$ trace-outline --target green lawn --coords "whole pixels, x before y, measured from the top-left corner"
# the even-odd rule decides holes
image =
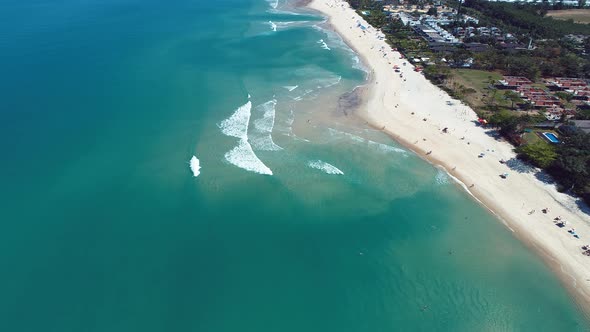
[[[464,85],[468,86],[480,91],[487,88],[490,76],[493,80],[498,80],[502,79],[502,75],[496,72],[484,71],[480,70],[464,69],[453,69],[452,72],[461,79],[464,83]]]
[[[476,92],[465,94],[463,98],[466,102],[468,104],[475,109],[480,109],[486,105],[486,101],[492,92],[488,89],[490,78],[494,80],[498,80],[502,78],[502,75],[496,72],[467,69],[451,69],[452,78],[447,81],[446,86],[451,89],[456,90],[458,86],[463,86],[468,89],[472,89]],[[497,90],[495,94],[495,103],[502,108],[510,106],[510,102],[503,99],[503,91]]]
[[[536,142],[542,140],[537,134],[538,131],[534,130],[535,131],[524,133],[523,138],[525,144],[535,143]]]

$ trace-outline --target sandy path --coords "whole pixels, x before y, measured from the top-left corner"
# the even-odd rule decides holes
[[[557,192],[554,187],[537,179],[535,170],[520,172],[498,162],[502,159],[517,163],[510,144],[492,137],[489,132],[475,124],[476,114],[467,106],[462,105],[425,79],[420,73],[414,72],[412,66],[378,37],[378,32],[372,28],[342,0],[313,0],[308,6],[325,14],[334,28],[361,57],[372,72],[366,107],[363,115],[374,127],[381,128],[397,140],[433,163],[442,166],[451,174],[465,184],[466,189],[491,210],[513,231],[517,237],[536,249],[559,275],[581,304],[590,312],[590,257],[582,255],[581,245],[590,244],[590,217],[577,207],[575,199]],[[564,228],[558,228],[552,220],[558,215],[568,222]],[[573,227],[581,239],[575,238],[566,231]],[[392,69],[397,64],[401,69],[403,78]],[[502,173],[510,173],[507,179],[499,178]],[[550,208],[547,214],[542,213],[543,208]],[[359,23],[366,27],[365,32],[359,27]],[[482,159],[477,156],[481,153],[486,153]],[[441,132],[446,126],[448,133]]]

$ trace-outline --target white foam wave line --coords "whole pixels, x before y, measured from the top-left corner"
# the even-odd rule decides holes
[[[239,144],[231,150],[225,154],[225,159],[232,164],[240,168],[260,174],[267,175],[272,175],[273,173],[270,168],[269,168],[257,157],[247,139],[240,139]]]
[[[344,174],[341,170],[334,166],[328,163],[324,162],[320,160],[316,160],[312,161],[309,161],[307,165],[312,168],[320,170],[327,174],[336,175],[342,175]]]
[[[305,14],[294,12],[289,11],[273,8],[271,8],[266,10],[267,13],[276,14],[288,15],[293,16],[298,16],[307,15],[309,14]],[[268,0],[267,1],[270,3],[270,1]],[[278,4],[277,5],[278,7]]]
[[[334,77],[323,80],[318,80],[318,83],[317,88],[319,89],[324,88],[328,88],[332,86],[336,85],[340,83],[342,78],[341,76],[337,76],[339,77]]]
[[[323,39],[321,39],[316,43],[320,44],[323,49],[327,50],[331,50],[328,46]]]
[[[380,143],[369,140],[368,139],[368,143],[370,146],[374,146],[380,150],[384,152],[392,152],[404,154],[407,154],[407,151],[403,149],[392,146],[385,144]]]
[[[299,96],[294,97],[293,100],[298,101],[302,100],[303,98],[304,97],[311,93],[312,92],[314,91],[312,90],[309,89],[305,90],[303,94]]]
[[[225,159],[232,164],[243,169],[261,174],[272,175],[272,171],[257,157],[248,141],[248,131],[252,105],[250,100],[247,103],[241,106],[227,119],[222,121],[219,126],[223,134],[240,139],[238,145],[225,154]],[[251,98],[249,94],[247,98]]]
[[[448,184],[449,182],[449,178],[447,174],[444,170],[438,169],[434,179],[436,184],[441,185]]]
[[[276,32],[277,30],[277,25],[271,21],[268,21],[269,24],[272,31]]]
[[[284,86],[282,87],[286,89],[290,92],[298,88],[298,85],[294,85],[296,86]]]
[[[307,23],[309,23],[309,21],[287,21],[283,22],[273,22],[275,29],[274,31],[279,30],[290,29],[288,28],[294,27],[303,26]]]
[[[509,225],[504,219],[485,204],[471,192],[466,184],[459,179],[448,172],[445,168],[441,166],[437,166],[437,168],[442,168],[450,178],[463,188],[472,198],[487,209],[494,215],[509,229],[513,232],[515,232],[515,230],[511,227]]]
[[[355,54],[354,56],[353,54],[353,68],[360,70],[368,74],[369,72],[369,71],[366,67],[361,61],[359,57]]]
[[[272,133],[275,121],[277,100],[273,99],[257,107],[263,111],[263,117],[254,121],[255,132],[253,135],[252,143],[257,150],[274,151],[282,150],[282,148],[273,142]]]
[[[251,113],[251,109],[252,105],[250,100],[247,103],[241,106],[228,118],[224,120],[218,125],[221,130],[223,134],[234,137],[242,139],[247,139],[247,135],[248,129]]]
[[[352,134],[345,132],[340,131],[332,128],[328,128],[328,132],[332,135],[340,135],[349,138],[354,141],[361,143],[367,143],[368,146],[373,147],[380,151],[388,153],[389,152],[401,153],[402,154],[407,155],[407,151],[403,149],[377,142]]]
[[[345,132],[337,130],[332,128],[328,128],[328,132],[333,136],[337,135],[342,136],[349,138],[354,141],[361,143],[364,143],[368,141],[368,140],[359,136],[355,135]]]
[[[273,9],[276,9],[278,6],[279,0],[267,0],[267,1]]]
[[[189,163],[190,164],[190,168],[192,172],[194,177],[196,177],[200,175],[200,171],[201,167],[200,168],[200,163],[199,159],[195,156],[193,155]]]

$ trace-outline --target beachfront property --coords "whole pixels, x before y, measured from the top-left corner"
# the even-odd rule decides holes
[[[579,5],[579,1],[577,0],[546,0],[548,1],[542,0],[491,0],[487,0],[485,1],[492,2],[499,2],[520,3],[536,3],[541,4],[546,2],[554,5],[560,3],[565,6],[571,6],[578,7]],[[590,3],[584,3],[583,5],[587,7],[590,6]]]
[[[516,89],[521,86],[527,85],[531,85],[532,81],[524,77],[512,76],[504,76],[503,79],[498,81],[498,88],[503,89],[509,89],[513,90]]]
[[[572,96],[571,104],[579,107],[590,106],[590,85],[584,80],[573,78],[547,78],[543,80],[546,88],[539,87],[530,80],[524,77],[514,76],[505,76],[496,83],[496,88],[515,91],[525,102],[530,104],[533,108],[543,110],[547,119],[553,121],[559,120],[563,117],[570,119],[577,115],[574,109],[566,107],[560,98],[554,92],[566,92]]]
[[[437,22],[425,20],[422,24],[415,25],[412,27],[414,31],[428,42],[431,43],[448,43],[455,44],[460,42],[457,38],[445,30],[438,26]]]

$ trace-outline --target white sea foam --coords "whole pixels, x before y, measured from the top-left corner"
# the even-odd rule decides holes
[[[375,147],[377,150],[388,153],[392,152],[396,153],[407,154],[407,151],[401,148],[396,147],[376,142],[372,141],[368,141],[369,146]]]
[[[220,129],[225,135],[235,137],[240,139],[238,145],[225,154],[225,159],[232,164],[243,169],[261,174],[272,175],[272,171],[257,157],[248,141],[248,130],[251,113],[251,101],[248,101],[247,103],[239,107],[230,117],[219,124]]]
[[[256,111],[257,111],[262,113],[262,117],[254,121],[255,132],[251,134],[252,140],[252,144],[256,150],[275,151],[282,150],[282,148],[273,142],[272,133],[275,121],[277,99],[274,99],[256,107]]]
[[[279,0],[267,0],[267,1],[273,9],[276,9],[278,6]]]
[[[328,163],[324,162],[320,160],[316,160],[312,161],[309,161],[307,165],[312,168],[320,170],[327,174],[336,175],[342,175],[344,174],[341,170],[334,166]]]
[[[282,87],[286,89],[290,92],[298,88],[298,85],[294,85],[296,86],[284,86]]]
[[[332,128],[328,128],[328,132],[333,136],[343,136],[348,138],[359,143],[366,143],[370,147],[375,149],[378,151],[386,153],[397,153],[407,155],[408,152],[404,149],[377,142],[349,133],[340,131]]]
[[[435,177],[435,183],[441,185],[448,184],[450,180],[448,175],[444,170],[438,169],[436,174]]]
[[[195,156],[193,155],[190,161],[190,168],[194,176],[195,177],[199,176],[201,167],[200,168],[200,163],[199,159]]]
[[[268,21],[268,22],[270,26],[271,30],[276,32],[277,30],[277,25],[271,21]]]
[[[289,115],[286,120],[286,122],[290,127],[294,122],[295,117],[294,113],[294,109],[291,107],[289,111]]]
[[[251,171],[257,173],[267,175],[271,175],[273,174],[270,168],[269,168],[257,157],[247,139],[240,139],[239,144],[231,150],[225,154],[225,159],[232,164],[245,170]]]
[[[314,91],[310,89],[306,89],[302,95],[294,97],[293,100],[298,101],[302,100],[305,96],[309,95],[309,94]]]
[[[356,69],[360,70],[366,73],[369,73],[369,71],[363,64],[360,60],[360,59],[356,54],[352,56],[353,62],[353,63],[352,67]]]
[[[280,30],[284,30],[297,27],[305,26],[310,21],[285,21],[283,22],[272,22],[274,26],[274,31]]]
[[[328,46],[323,39],[321,39],[316,43],[320,44],[323,49],[327,50],[331,50]]]
[[[223,134],[234,137],[242,139],[247,139],[248,127],[251,114],[251,109],[252,105],[250,100],[247,103],[241,106],[227,119],[222,121],[219,126]]]
[[[333,76],[327,78],[319,79],[315,80],[317,85],[316,87],[319,89],[324,88],[328,88],[332,86],[336,85],[340,83],[342,78],[341,76]]]

